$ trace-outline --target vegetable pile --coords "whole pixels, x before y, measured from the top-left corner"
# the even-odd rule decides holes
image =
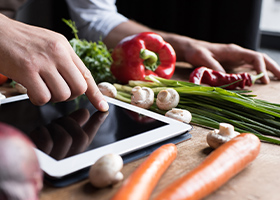
[[[253,77],[246,73],[237,75],[229,74],[224,74],[202,67],[195,70],[191,76],[191,82],[169,80],[174,71],[176,58],[175,53],[171,46],[165,42],[157,34],[146,32],[126,38],[115,48],[112,54],[115,59],[113,60],[110,52],[103,42],[94,43],[79,39],[77,35],[77,30],[73,21],[64,19],[63,21],[71,28],[75,36],[70,42],[74,50],[91,72],[96,82],[97,83],[106,82],[113,83],[118,92],[115,98],[129,103],[133,103],[131,99],[133,87],[137,86],[151,88],[155,95],[164,90],[175,89],[179,94],[180,100],[176,108],[188,110],[192,115],[191,123],[218,129],[220,123],[228,123],[234,125],[237,132],[250,132],[255,134],[263,141],[280,145],[280,140],[268,136],[280,137],[280,105],[257,99],[253,95],[245,94],[251,91],[238,90],[240,91],[229,91],[217,86],[222,86],[228,89],[242,88],[246,85],[251,86],[254,82]],[[155,102],[155,101],[147,108],[164,115],[167,111],[160,109]],[[214,84],[215,87],[196,85],[201,83]],[[122,85],[114,83],[118,80],[125,84],[129,80],[128,85]],[[260,78],[264,74],[259,74],[256,78]],[[129,54],[130,49],[133,53]],[[140,56],[144,53],[144,57]],[[115,76],[119,76],[116,80]],[[136,57],[130,56],[135,55]],[[149,80],[150,82],[144,81]]]
[[[131,91],[133,87],[138,86],[151,88],[154,92],[156,96],[160,90],[171,88],[175,89],[180,94],[180,101],[176,108],[186,109],[192,113],[192,118],[191,123],[217,129],[219,128],[219,123],[227,123],[232,124],[237,132],[249,132],[258,136],[263,141],[280,145],[280,140],[274,137],[280,137],[280,104],[271,103],[266,101],[257,99],[254,95],[246,94],[251,91],[238,90],[240,91],[230,91],[217,87],[201,86],[188,82],[172,80],[168,80],[163,78],[152,76],[147,76],[145,79],[151,81],[129,81],[128,85],[114,84],[118,92],[116,98],[125,102],[131,103]],[[155,103],[149,109],[158,113],[165,114],[166,111],[159,109]]]

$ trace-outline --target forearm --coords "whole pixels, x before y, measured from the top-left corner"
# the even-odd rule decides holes
[[[188,52],[191,46],[193,46],[197,41],[197,40],[190,38],[186,36],[179,35],[174,33],[171,33],[155,30],[152,31],[162,36],[165,41],[171,44],[171,45],[174,49],[176,53],[176,57],[177,61],[186,61],[186,52]]]
[[[152,31],[153,30],[149,28],[134,21],[130,20],[127,21],[120,24],[110,31],[108,35],[104,38],[104,42],[107,46],[109,48],[113,48],[124,38],[128,36],[136,34],[142,32]]]
[[[142,32],[151,31],[157,33],[162,36],[165,41],[171,44],[174,49],[176,53],[176,61],[184,61],[189,63],[194,66],[206,66],[215,70],[224,72],[225,68],[230,69],[236,67],[242,66],[245,64],[251,65],[253,69],[254,69],[259,73],[263,72],[266,75],[260,79],[264,83],[269,83],[269,78],[266,71],[267,70],[271,71],[276,77],[280,79],[280,66],[267,56],[251,50],[245,49],[236,45],[230,44],[226,44],[210,43],[208,42],[190,38],[186,36],[179,35],[174,33],[170,33],[152,29],[146,26],[145,26],[133,21],[129,20],[128,21],[121,23],[114,28],[108,33],[104,39],[104,43],[110,48],[114,48],[121,40],[127,36],[135,34]]]
[[[162,36],[164,40],[172,45],[176,52],[177,56],[177,60],[184,60],[184,52],[186,48],[191,45],[190,43],[195,41],[196,40],[187,37],[178,35],[173,33],[169,33],[153,29],[131,20],[126,21],[120,24],[110,31],[108,35],[104,38],[104,42],[107,46],[109,48],[113,48],[124,38],[130,35],[137,34],[137,33],[151,31],[157,33]]]

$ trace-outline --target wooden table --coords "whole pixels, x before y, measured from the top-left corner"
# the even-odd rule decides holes
[[[273,200],[280,199],[280,193],[279,189],[280,185],[280,175],[279,171],[280,163],[280,146],[264,143],[262,142],[261,151],[257,159],[244,170],[211,195],[206,198],[208,200],[265,200]],[[193,169],[202,162],[205,157],[209,154],[210,150],[206,142],[206,135],[210,129],[194,126],[191,132],[193,139],[177,144],[178,150],[178,156],[171,166],[168,169],[159,182],[152,195],[152,197],[157,194],[173,181]],[[55,188],[45,185],[40,196],[40,200],[77,200],[91,200],[95,199],[100,200],[108,200],[116,192],[121,185],[121,183],[114,186],[103,189],[96,189],[90,185],[89,180],[85,180],[63,188]],[[280,81],[273,81],[268,85],[256,84],[250,88],[259,98],[273,102],[280,103]],[[145,158],[143,158],[130,163],[126,164],[122,171],[125,177],[132,173]],[[176,73],[173,78],[186,80],[187,74],[189,74],[190,70],[189,68],[177,68]]]

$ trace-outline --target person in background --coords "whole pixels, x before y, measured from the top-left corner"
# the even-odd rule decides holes
[[[115,4],[117,0],[66,0],[69,8],[69,12],[72,19],[76,24],[79,31],[79,37],[92,41],[98,41],[101,37],[108,48],[114,48],[120,40],[127,36],[142,32],[151,31],[160,34],[164,40],[171,44],[175,50],[177,57],[177,61],[184,61],[189,63],[194,66],[205,66],[222,72],[237,67],[246,65],[251,67],[258,73],[264,72],[264,75],[261,79],[262,83],[267,84],[270,80],[266,71],[271,71],[276,78],[280,79],[280,67],[276,62],[266,55],[249,49],[243,48],[234,44],[226,44],[212,43],[195,39],[185,36],[153,29],[125,17],[118,12]]]
[[[0,73],[21,84],[27,88],[27,93],[32,103],[36,105],[43,105],[49,101],[56,102],[64,101],[73,99],[82,94],[85,93],[93,105],[100,111],[107,111],[109,107],[105,99],[97,87],[95,82],[90,72],[76,54],[66,38],[62,35],[58,33],[42,28],[25,24],[11,19],[15,14],[16,11],[25,0],[0,0],[0,15]]]

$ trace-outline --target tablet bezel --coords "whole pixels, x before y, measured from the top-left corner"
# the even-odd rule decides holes
[[[129,110],[145,115],[163,122],[167,123],[167,125],[151,130],[142,133],[95,149],[91,150],[69,157],[65,158],[61,160],[56,160],[43,152],[36,148],[35,149],[41,168],[48,176],[55,178],[60,178],[88,167],[95,163],[100,157],[106,154],[113,153],[118,154],[122,156],[138,150],[152,145],[166,140],[177,136],[191,130],[192,126],[164,116],[149,110],[143,109],[116,99],[105,96],[106,100],[110,103]],[[26,99],[29,97],[26,95],[19,95],[17,96],[8,98],[1,100],[2,104]]]

